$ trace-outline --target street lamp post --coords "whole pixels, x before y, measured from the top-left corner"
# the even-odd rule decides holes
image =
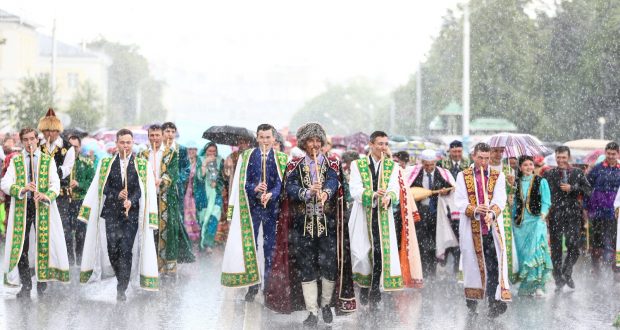
[[[606,123],[606,121],[605,117],[600,117],[598,118],[598,122],[600,125],[600,139],[603,140],[605,139],[604,127]]]

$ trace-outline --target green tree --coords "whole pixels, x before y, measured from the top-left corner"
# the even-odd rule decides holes
[[[5,117],[17,129],[28,127],[36,128],[40,119],[45,113],[46,109],[53,107],[52,100],[52,95],[49,80],[49,75],[45,74],[41,74],[33,77],[28,77],[21,80],[20,85],[17,92],[8,94],[6,98]]]
[[[135,45],[126,45],[101,38],[89,43],[89,48],[100,51],[111,57],[112,61],[108,74],[108,108],[106,116],[108,127],[118,127],[135,124],[143,124],[160,120],[166,117],[166,110],[162,104],[163,83],[153,78],[150,72],[147,59],[139,53],[139,48]],[[136,110],[139,94],[141,98],[140,118],[136,118]]]
[[[362,131],[368,133],[378,129],[387,130],[389,123],[389,99],[378,94],[369,83],[362,79],[356,79],[344,85],[328,85],[326,91],[310,100],[293,115],[290,126],[293,131],[306,122],[317,122],[322,124],[328,134],[341,135],[346,135]]]
[[[100,124],[102,117],[103,107],[101,98],[95,86],[87,81],[80,85],[73,98],[70,103],[68,113],[71,117],[71,126],[81,128],[87,131],[94,131]]]

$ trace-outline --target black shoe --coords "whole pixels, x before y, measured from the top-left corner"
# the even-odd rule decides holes
[[[31,295],[31,290],[27,290],[22,288],[18,293],[17,292],[16,298],[21,299],[30,299]]]
[[[573,277],[567,276],[566,280],[566,284],[569,288],[574,289],[575,289],[575,284],[572,278]]]
[[[38,282],[37,285],[37,292],[39,296],[42,296],[44,294],[47,287],[47,283],[43,282]]]
[[[507,311],[507,305],[505,302],[501,301],[494,301],[489,303],[489,307],[488,316],[490,318],[495,318]]]
[[[361,288],[360,291],[360,303],[363,307],[364,306],[368,305],[369,299],[369,288]]]
[[[318,322],[318,316],[317,316],[312,313],[311,312],[305,321],[304,319],[303,325],[305,326],[312,327],[316,327],[316,326]]]
[[[323,321],[326,323],[331,323],[333,320],[333,315],[330,307],[328,306],[324,306],[322,309],[322,313]]]
[[[121,302],[125,302],[127,299],[125,292],[119,291],[117,293],[117,301]]]
[[[245,301],[248,302],[253,302],[257,293],[258,293],[258,286],[251,286],[245,296]]]
[[[559,279],[555,281],[556,285],[555,291],[556,293],[561,291],[563,287],[566,283],[563,279]]]
[[[468,299],[466,301],[467,308],[470,315],[476,315],[477,313],[477,306],[478,302],[476,300],[472,300]]]
[[[379,305],[379,301],[377,301],[371,300],[369,306],[369,311],[373,313],[379,311],[380,309]]]

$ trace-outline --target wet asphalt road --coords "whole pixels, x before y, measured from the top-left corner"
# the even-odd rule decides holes
[[[39,298],[33,289],[32,299],[24,301],[15,299],[16,289],[0,289],[0,329],[271,329],[302,329],[301,323],[307,315],[304,311],[282,316],[262,307],[262,295],[258,295],[255,303],[244,302],[245,289],[230,289],[219,286],[219,276],[222,252],[218,249],[212,254],[199,253],[197,263],[180,265],[177,280],[165,279],[159,292],[147,292],[130,288],[127,302],[116,303],[116,280],[113,278],[85,286],[78,284],[78,268],[72,268],[72,284],[50,284],[45,296]],[[453,276],[440,268],[437,278],[426,282],[425,288],[418,290],[406,290],[398,293],[384,294],[380,311],[372,315],[364,306],[348,316],[335,318],[330,327],[319,321],[319,329],[568,329],[609,329],[620,308],[620,284],[607,269],[598,276],[591,275],[589,260],[582,257],[575,270],[576,291],[565,287],[561,293],[555,293],[552,279],[547,285],[547,296],[543,298],[517,297],[509,305],[507,313],[492,321],[486,317],[486,304],[478,305],[479,314],[474,317],[469,316],[464,301],[462,287],[453,280]]]

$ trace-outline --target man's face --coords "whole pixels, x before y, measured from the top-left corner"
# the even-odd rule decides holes
[[[59,136],[59,131],[53,130],[44,130],[43,133],[46,140],[46,141],[50,143],[55,141]]]
[[[275,140],[272,129],[267,129],[269,130],[259,130],[257,133],[257,140],[259,144],[259,147],[266,150],[271,149],[275,141]]]
[[[163,138],[167,145],[173,142],[175,138],[176,133],[176,129],[172,128],[165,128],[167,129],[163,130]]]
[[[322,152],[324,153],[328,153],[332,148],[332,143],[330,142],[326,142],[326,143],[322,148]]]
[[[237,144],[239,151],[243,151],[248,149],[250,144],[250,141],[245,139],[239,139]]]
[[[461,147],[454,147],[449,150],[449,155],[451,160],[453,161],[457,161],[457,162],[462,160],[462,156],[463,148]]]
[[[376,137],[373,143],[372,140],[369,145],[372,155],[376,158],[380,158],[382,154],[387,154],[389,148],[388,137]]]
[[[513,157],[509,158],[509,165],[511,168],[516,170],[518,167],[518,159]]]
[[[570,159],[568,152],[563,152],[559,153],[556,153],[555,156],[557,164],[559,168],[567,168],[569,164],[569,157]]]
[[[116,145],[118,151],[121,156],[128,155],[132,152],[133,142],[133,138],[131,135],[127,134],[121,136],[117,138]]]
[[[496,163],[501,162],[505,148],[503,147],[493,147],[492,149],[491,147],[490,158],[493,163]]]
[[[490,159],[490,152],[478,151],[474,154],[474,164],[476,168],[478,168],[482,167],[486,169],[489,163]]]
[[[197,149],[195,148],[189,148],[188,151],[188,157],[192,159],[195,159],[197,154]]]
[[[406,169],[407,163],[407,162],[403,160],[399,159],[396,159],[396,160],[400,167],[404,169],[405,167]]]
[[[435,170],[436,162],[434,161],[422,161],[423,169],[424,167],[425,172],[430,173],[434,171]]]
[[[33,151],[35,151],[38,144],[38,140],[35,132],[30,132],[26,134],[24,134],[21,138],[21,142],[24,147],[28,152]]]
[[[618,151],[609,149],[611,150],[605,150],[606,160],[608,163],[612,164],[616,164],[618,157]]]
[[[311,137],[306,140],[304,146],[304,151],[311,157],[316,153],[320,153],[321,151],[322,146],[322,142],[320,138],[318,137]]]
[[[148,138],[151,145],[156,149],[161,145],[163,137],[163,131],[158,129],[148,130]]]
[[[4,142],[3,145],[3,149],[6,154],[10,153],[13,149],[15,146],[15,140],[11,138],[7,138]]]
[[[76,155],[80,155],[79,154],[81,150],[81,145],[79,140],[77,139],[70,139],[69,141],[72,146],[74,147]]]

